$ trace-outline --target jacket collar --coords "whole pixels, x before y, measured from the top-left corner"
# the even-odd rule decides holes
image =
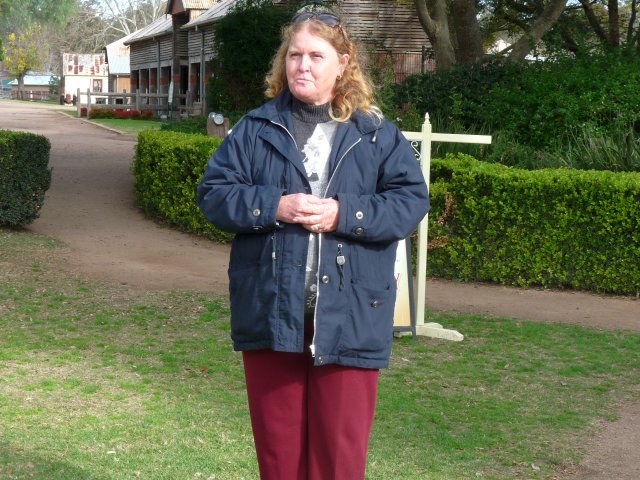
[[[284,89],[278,96],[254,110],[248,113],[249,116],[283,124],[288,128],[292,127],[291,110],[292,95],[288,89]],[[369,134],[381,128],[382,123],[381,119],[375,116],[358,111],[349,120],[359,131],[363,135]]]
[[[273,145],[284,157],[288,159],[306,180],[306,171],[299,153],[295,147],[295,143],[292,136],[290,142],[275,141],[273,124],[283,125],[289,132],[293,132],[293,120],[291,102],[292,96],[287,89],[275,98],[247,114],[247,116],[264,121],[271,125],[261,131],[260,136]],[[334,144],[329,162],[329,170],[332,175],[341,160],[355,145],[361,141],[364,135],[370,136],[372,140],[365,140],[375,143],[377,134],[377,130],[381,128],[382,120],[374,116],[356,112],[348,122],[339,124],[334,140]]]

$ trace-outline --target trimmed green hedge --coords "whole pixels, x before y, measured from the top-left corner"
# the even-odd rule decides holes
[[[635,295],[640,292],[640,174],[556,169],[530,171],[477,161],[470,156],[458,155],[432,161],[431,210],[429,217],[429,238],[428,275],[470,281],[487,281],[524,287],[535,286]],[[225,242],[233,237],[216,229],[203,217],[196,203],[196,189],[208,160],[222,140],[205,136],[171,132],[145,131],[140,134],[134,166],[137,200],[147,214],[212,239]]]
[[[194,232],[215,240],[225,242],[232,238],[229,234],[218,230],[204,218],[197,205],[196,188],[203,175],[207,161],[221,142],[221,139],[198,135],[175,132],[157,131],[144,131],[139,134],[134,163],[135,187],[137,201],[147,215],[167,222],[189,232]]]
[[[430,214],[430,250],[428,260],[428,275],[476,281],[488,281],[517,286],[539,286],[636,295],[640,292],[640,174],[553,169],[529,171],[480,162],[468,156],[460,155],[432,161],[432,210]]]
[[[50,155],[50,142],[46,137],[29,133],[0,130],[0,225],[14,228],[28,225],[36,219],[44,201],[45,193],[49,188],[51,180],[51,172],[48,167]]]

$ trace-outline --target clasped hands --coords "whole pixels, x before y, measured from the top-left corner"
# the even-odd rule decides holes
[[[339,217],[339,202],[333,198],[322,199],[310,194],[296,193],[298,194],[283,195],[280,200],[276,214],[276,220],[288,223],[295,223],[299,224],[311,232],[318,233],[332,232],[337,229]]]

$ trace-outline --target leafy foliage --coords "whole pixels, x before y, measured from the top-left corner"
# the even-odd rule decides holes
[[[517,286],[538,286],[637,295],[640,291],[640,174],[552,169],[529,171],[481,162],[467,156],[462,155],[433,161],[431,195],[429,274],[474,281],[488,281]]]
[[[183,119],[176,121],[168,121],[161,126],[161,130],[194,134],[198,134],[207,135],[207,116],[200,116],[202,117]]]
[[[8,0],[0,2],[0,31],[5,32],[18,32],[30,27],[35,23],[43,25],[51,25],[54,27],[61,27],[77,6],[78,0]]]
[[[218,138],[174,132],[158,131],[145,131],[139,134],[134,163],[135,187],[137,201],[147,215],[161,219],[190,232],[196,232],[220,241],[228,241],[232,236],[218,230],[204,218],[197,205],[196,188],[204,173],[207,161],[222,141]]]
[[[139,111],[134,109],[92,109],[89,118],[96,119],[102,119],[109,118],[116,119],[149,120],[154,117],[154,112],[150,110]]]
[[[386,108],[386,113],[395,117],[416,118],[414,122],[401,125],[404,130],[420,129],[421,117],[414,112],[429,113],[435,130],[448,132],[491,133],[494,137],[493,146],[482,153],[482,159],[528,168],[559,166],[621,170],[640,170],[637,151],[640,143],[640,91],[637,86],[640,82],[640,56],[619,49],[614,51],[589,56],[556,58],[552,61],[523,64],[505,63],[497,61],[474,65],[458,66],[449,71],[409,77],[395,89],[394,106]],[[620,137],[620,132],[625,132],[625,150],[605,139]],[[627,155],[627,159],[615,158],[618,154]],[[591,143],[590,138],[603,140]]]
[[[4,67],[12,74],[19,79],[19,87],[21,86],[20,81],[29,70],[36,70],[42,67],[45,61],[47,53],[43,39],[43,29],[37,22],[30,27],[17,34],[12,32],[7,38],[7,44],[4,50]]]
[[[276,5],[270,0],[241,0],[221,19],[215,23],[214,49],[217,53],[212,62],[213,75],[208,84],[207,98],[211,109],[232,117],[232,112],[245,112],[261,104],[264,100],[264,79],[269,69],[271,60],[279,45],[282,27],[290,19],[291,11],[285,7]]]
[[[43,204],[45,193],[49,189],[51,178],[51,173],[48,167],[50,150],[50,142],[46,137],[24,132],[16,132],[0,130],[0,225],[12,227],[20,227],[30,224],[38,217],[38,213]]]

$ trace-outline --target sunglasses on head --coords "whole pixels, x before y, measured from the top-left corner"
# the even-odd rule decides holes
[[[316,13],[318,12],[303,12],[293,17],[291,24],[295,25],[312,19],[319,21],[325,24],[330,27],[340,26],[340,19],[335,15],[330,13],[324,12]]]

